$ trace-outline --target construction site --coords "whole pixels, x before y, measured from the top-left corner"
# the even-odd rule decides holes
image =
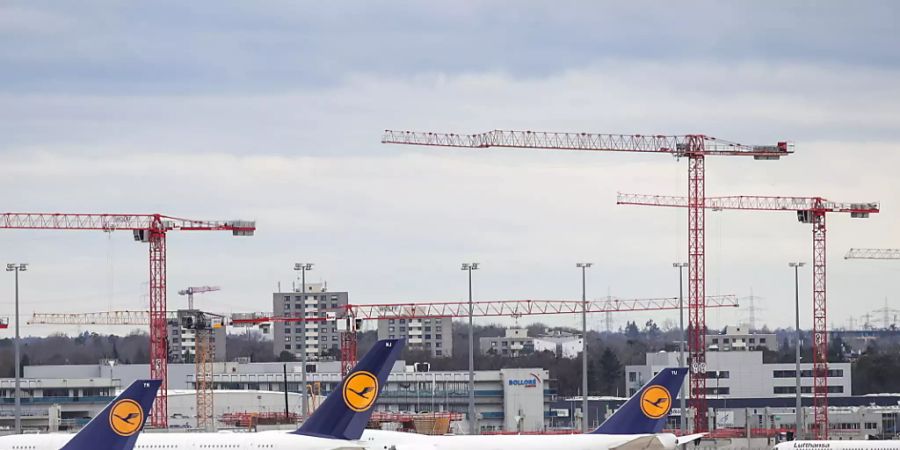
[[[519,39],[474,66],[428,58],[391,63],[340,53],[314,75],[272,53],[263,64],[252,53],[307,38],[270,42],[282,19],[290,30],[308,18],[247,12],[264,26],[224,11],[233,27],[254,36],[243,53],[269,84],[257,86],[252,71],[216,68],[154,75],[168,82],[119,92],[115,80],[128,74],[71,68],[77,89],[50,101],[54,80],[23,100],[28,123],[8,125],[13,136],[4,155],[11,200],[0,214],[0,244],[8,251],[0,305],[0,435],[71,433],[83,428],[133,382],[161,381],[144,428],[150,433],[291,430],[303,425],[332,392],[340,392],[362,357],[377,341],[402,340],[406,346],[378,393],[367,428],[431,435],[568,435],[597,429],[660,372],[687,367],[683,388],[669,397],[663,433],[701,437],[700,448],[771,448],[784,441],[900,440],[900,307],[896,302],[899,251],[892,205],[900,198],[894,178],[898,93],[891,68],[847,73],[884,114],[862,113],[842,80],[808,61],[766,73],[783,60],[729,40],[733,29],[717,23],[710,32],[751,62],[691,54],[672,81],[647,80],[647,74],[668,69],[656,50],[643,53],[634,65],[592,56],[575,43],[604,43],[621,35],[569,37],[556,10],[521,6],[527,22],[557,27],[566,49],[518,35],[522,23],[505,30]],[[391,30],[370,34],[422,55],[416,36],[466,36],[428,11],[402,12],[436,21],[396,42]],[[204,51],[163,66],[203,67],[227,52],[207,36],[186,41]],[[363,58],[383,72],[341,68],[345,58]],[[342,38],[312,26],[308,46]],[[67,125],[80,120],[70,96],[83,98],[86,127]],[[548,54],[562,58],[558,67],[532,66]],[[485,6],[466,20],[504,15]],[[107,89],[135,104],[105,103]],[[460,62],[474,44],[452,43]],[[867,56],[849,53],[837,66],[844,68]],[[318,68],[331,52],[320,49],[309,66]],[[336,18],[323,11],[312,23],[338,24]],[[82,77],[111,80],[109,85],[82,85]],[[799,40],[797,54],[822,54]],[[796,101],[803,118],[782,111]],[[132,24],[133,11],[110,22]],[[45,122],[35,110],[57,108]],[[579,24],[583,14],[558,12]],[[158,125],[127,124],[135,116]],[[364,42],[366,56],[383,49]],[[465,13],[435,6],[445,16]],[[652,48],[666,48],[662,34]],[[302,81],[281,79],[297,72]]]

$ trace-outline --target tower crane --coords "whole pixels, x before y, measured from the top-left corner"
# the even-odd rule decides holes
[[[195,391],[197,418],[197,428],[210,431],[214,425],[214,396],[212,379],[214,358],[211,342],[211,332],[216,328],[221,327],[221,323],[214,322],[207,314],[194,309],[193,295],[221,290],[219,286],[200,286],[198,287],[189,287],[178,292],[182,296],[186,295],[188,299],[188,310],[185,316],[190,318],[185,328],[193,331],[194,337]]]
[[[217,286],[201,286],[199,287],[189,287],[185,289],[178,291],[178,295],[187,295],[188,299],[188,309],[193,311],[193,295],[196,294],[211,292],[221,290],[221,288]]]
[[[795,212],[799,221],[812,225],[813,251],[813,386],[814,431],[816,439],[828,439],[828,363],[826,285],[826,226],[825,219],[827,213],[848,213],[854,218],[866,218],[880,210],[878,202],[858,203],[848,203],[836,202],[820,197],[742,196],[725,196],[721,197],[706,197],[704,207],[715,210],[785,211]],[[617,203],[621,205],[633,205],[675,207],[687,207],[690,201],[686,197],[630,194],[619,193]]]
[[[0,229],[41,230],[63,230],[132,231],[135,241],[149,243],[150,355],[150,378],[163,381],[160,388],[151,413],[151,423],[154,427],[166,428],[168,423],[167,404],[167,348],[166,323],[166,236],[169,231],[230,231],[235,236],[252,236],[256,229],[255,222],[238,220],[226,221],[214,221],[187,219],[157,214],[80,214],[58,213],[2,213],[0,217]]]
[[[773,145],[744,145],[701,134],[677,135],[636,135],[571,132],[543,132],[495,130],[477,134],[460,134],[385,130],[381,143],[483,149],[495,147],[508,148],[584,151],[623,152],[670,155],[688,160],[688,290],[689,332],[688,345],[691,364],[691,405],[697,412],[694,418],[694,429],[699,432],[708,430],[705,371],[700,371],[706,364],[705,332],[706,328],[705,305],[705,160],[706,156],[747,156],[759,160],[776,160],[793,153],[793,144],[783,141]]]

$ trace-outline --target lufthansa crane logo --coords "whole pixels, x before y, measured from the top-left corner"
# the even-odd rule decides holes
[[[658,385],[654,385],[645,389],[641,395],[640,400],[640,406],[642,411],[648,418],[655,419],[661,418],[669,412],[672,406],[672,398],[670,392],[665,387]]]
[[[359,371],[351,374],[347,377],[343,387],[343,399],[348,408],[356,412],[363,412],[369,409],[374,403],[378,395],[378,380],[374,375],[366,371]]]
[[[142,427],[144,420],[144,414],[142,408],[136,401],[129,399],[124,399],[114,404],[110,411],[109,420],[111,428],[118,435],[127,437],[137,433]]]

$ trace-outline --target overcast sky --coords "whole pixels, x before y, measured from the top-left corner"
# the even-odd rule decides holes
[[[291,285],[294,261],[316,262],[310,281],[327,280],[330,290],[349,290],[352,303],[460,300],[467,294],[462,261],[478,261],[476,299],[579,298],[581,278],[574,262],[593,261],[587,284],[590,297],[642,298],[677,295],[677,275],[670,263],[686,256],[686,215],[683,211],[615,205],[616,191],[686,195],[686,162],[659,155],[547,152],[520,150],[469,151],[382,145],[379,140],[385,128],[469,133],[499,129],[669,134],[703,133],[752,145],[794,140],[797,153],[780,161],[754,161],[749,158],[709,158],[707,165],[707,195],[817,195],[840,201],[881,201],[883,212],[867,220],[828,216],[828,321],[841,327],[888,302],[898,308],[900,261],[844,261],[849,247],[900,247],[897,230],[900,156],[900,8],[895,2],[580,2],[117,2],[22,1],[0,5],[0,180],[6,212],[160,212],[189,219],[256,219],[259,231],[253,238],[233,238],[228,233],[174,232],[168,236],[170,309],[184,305],[176,290],[192,285],[220,285],[224,290],[198,299],[199,307],[220,312],[272,310],[271,292]],[[3,262],[31,262],[22,280],[23,312],[80,312],[147,308],[147,250],[127,233],[28,231],[0,232]],[[793,274],[788,261],[811,261],[811,229],[787,212],[729,212],[707,214],[707,293],[760,296],[758,320],[775,327],[792,325]],[[709,325],[717,328],[747,319],[747,310],[708,312]],[[0,316],[12,316],[12,275],[0,279]],[[811,272],[807,266],[800,277],[801,311],[811,312]],[[616,317],[616,327],[626,320],[676,321],[675,313]],[[26,334],[46,334],[47,327],[26,327]],[[558,318],[554,323],[576,326],[577,318]],[[811,327],[811,313],[805,314],[800,327]]]

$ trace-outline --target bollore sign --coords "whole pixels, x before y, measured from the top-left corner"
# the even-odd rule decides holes
[[[540,377],[532,373],[531,378],[515,379],[511,379],[507,380],[508,386],[521,386],[527,388],[536,388],[541,381]]]

